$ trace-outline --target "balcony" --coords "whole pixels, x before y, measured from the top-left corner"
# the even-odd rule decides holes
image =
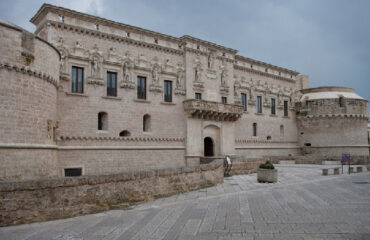
[[[243,108],[241,105],[227,104],[218,103],[218,102],[209,101],[193,99],[183,101],[185,111],[189,117],[197,118],[209,120],[224,121],[235,121],[241,116],[243,112]]]

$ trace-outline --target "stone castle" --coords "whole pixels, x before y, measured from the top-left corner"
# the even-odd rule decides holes
[[[189,36],[174,37],[55,6],[44,4],[31,20],[37,31],[33,34],[5,21],[0,21],[1,42],[0,47],[0,103],[0,180],[25,180],[69,176],[113,174],[128,171],[199,166],[202,157],[242,156],[248,158],[276,156],[285,157],[306,156],[323,159],[338,159],[346,152],[354,158],[369,158],[368,132],[368,102],[349,88],[333,87],[308,88],[308,77],[297,72],[238,55],[236,50]]]

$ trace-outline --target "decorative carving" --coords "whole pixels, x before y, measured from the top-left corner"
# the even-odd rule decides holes
[[[175,94],[181,95],[185,95],[186,94],[184,82],[184,70],[180,65],[178,66],[176,82]]]
[[[47,126],[48,138],[52,139],[53,141],[57,141],[57,137],[59,133],[58,129],[59,127],[59,121],[49,120],[47,120]]]
[[[134,64],[132,60],[126,55],[124,60],[122,69],[123,71],[123,75],[122,79],[120,83],[120,87],[125,88],[133,89],[135,88],[135,84],[133,78],[133,72]]]
[[[120,63],[122,61],[121,57],[117,55],[117,52],[116,48],[112,47],[110,47],[107,57],[107,61],[109,61],[115,63]]]
[[[90,56],[89,57],[90,75],[88,79],[87,83],[92,84],[100,85],[104,85],[104,82],[102,74],[103,74],[102,67],[103,63],[103,59],[102,55],[99,51],[97,46],[96,43],[92,51],[89,52]]]
[[[201,78],[202,69],[200,60],[199,56],[199,54],[195,60],[194,75],[194,79],[193,86],[195,91],[203,91],[204,87],[204,84]]]
[[[63,42],[64,44],[63,38],[60,37],[58,41],[57,48],[59,51],[61,56],[60,63],[60,79],[62,80],[69,81],[69,77],[70,78],[67,70],[68,68],[67,63],[68,65],[68,58],[69,54],[68,49],[64,46]]]
[[[152,81],[150,87],[149,85],[149,90],[155,92],[161,92],[163,91],[159,84],[160,79],[160,75],[161,69],[158,63],[154,63],[152,70]]]
[[[241,97],[240,90],[241,86],[239,82],[240,81],[235,80],[237,81],[234,81],[234,101],[236,104],[240,104],[241,102]]]
[[[209,101],[201,100],[190,99],[183,102],[185,111],[188,115],[190,117],[205,119],[221,121],[236,121],[242,114],[243,110],[242,106],[238,105],[230,104],[223,104]]]

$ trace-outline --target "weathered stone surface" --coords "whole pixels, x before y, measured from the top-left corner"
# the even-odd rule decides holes
[[[167,169],[159,170],[130,172],[112,175],[87,176],[72,178],[65,178],[38,180],[22,181],[13,182],[9,181],[0,182],[0,226],[62,218],[108,210],[122,204],[126,205],[130,205],[180,193],[199,189],[216,185],[223,182],[223,163],[220,159],[205,166],[206,170],[196,167],[188,167],[180,169]]]
[[[278,170],[276,169],[266,169],[258,168],[257,173],[257,181],[260,182],[274,183],[277,182],[278,178]]]

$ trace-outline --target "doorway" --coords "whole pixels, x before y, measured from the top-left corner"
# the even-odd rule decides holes
[[[214,156],[214,145],[213,141],[211,137],[207,137],[205,138],[204,139],[204,156]]]

